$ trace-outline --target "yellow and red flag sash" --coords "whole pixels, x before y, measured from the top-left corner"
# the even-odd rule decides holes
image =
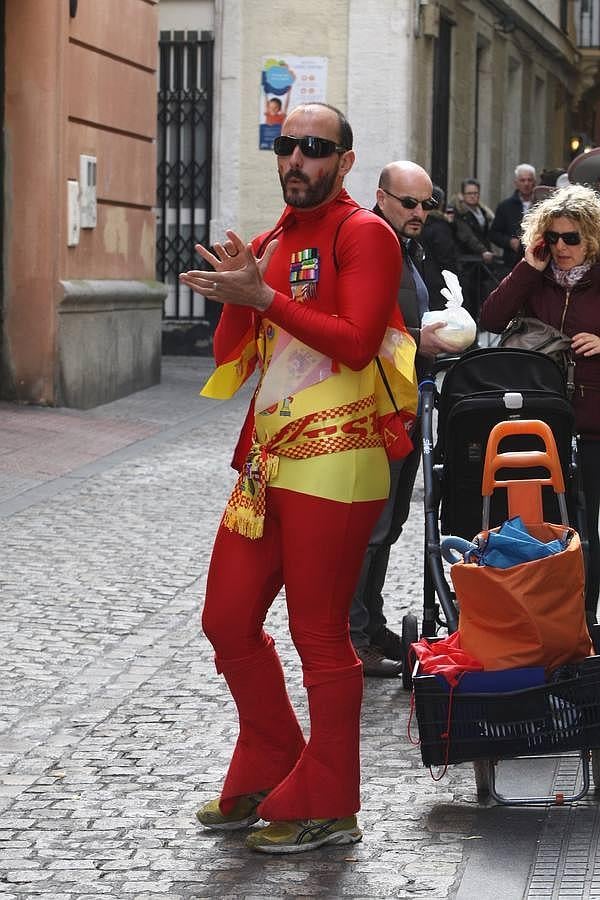
[[[277,475],[280,456],[295,459],[305,459],[343,451],[383,446],[379,430],[375,396],[371,395],[337,407],[317,411],[293,420],[281,429],[266,443],[258,443],[256,437],[227,504],[222,523],[231,530],[253,539],[262,538],[266,505],[266,487],[269,481]]]
[[[201,396],[222,400],[231,398],[252,374],[258,361],[255,326],[254,321],[244,335],[228,354],[224,360],[210,377],[200,392]]]

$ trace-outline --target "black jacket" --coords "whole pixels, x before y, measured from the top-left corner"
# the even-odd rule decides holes
[[[447,269],[458,275],[459,271],[459,265],[454,233],[454,229],[442,213],[433,210],[428,216],[422,231],[422,242],[424,250],[423,271],[423,277],[429,292],[429,309],[443,309],[447,302],[440,293],[440,289],[445,287],[445,281],[442,275],[442,270]]]
[[[505,264],[511,268],[523,257],[523,246],[516,254],[510,246],[510,239],[516,237],[520,239],[520,228],[523,215],[523,207],[519,192],[516,189],[513,195],[500,202],[496,210],[495,216],[490,228],[489,237],[492,242],[504,250],[503,257]]]
[[[489,234],[491,224],[494,218],[494,214],[486,205],[478,204],[484,216],[484,222],[482,226],[469,207],[458,199],[454,205],[455,211],[455,233],[460,252],[466,254],[480,254],[491,249],[491,244]]]
[[[403,258],[403,263],[400,287],[398,294],[398,303],[407,329],[417,343],[417,352],[415,362],[418,376],[421,377],[427,365],[432,361],[428,358],[419,354],[421,315],[414,281],[410,267],[406,263],[407,247],[406,240],[393,226],[386,218],[377,204],[373,207],[373,211],[387,222],[397,235],[400,245]],[[410,256],[420,274],[423,275],[422,264],[420,259],[422,247],[419,243],[412,239],[411,244],[414,251]]]

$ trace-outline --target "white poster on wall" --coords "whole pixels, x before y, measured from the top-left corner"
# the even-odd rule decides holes
[[[314,101],[325,102],[327,81],[327,57],[302,57],[289,55],[284,57],[263,56],[260,89],[259,124],[259,149],[272,149],[274,139],[281,133],[281,126],[288,112],[300,103]]]

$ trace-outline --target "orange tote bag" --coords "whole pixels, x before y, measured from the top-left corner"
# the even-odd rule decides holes
[[[451,567],[451,575],[459,608],[459,631],[461,648],[482,662],[486,671],[528,666],[542,666],[550,670],[563,664],[580,660],[593,653],[585,617],[584,585],[585,577],[583,556],[578,532],[565,526],[542,523],[536,525],[528,524],[527,529],[532,536],[544,542],[567,536],[566,548],[556,554],[503,569],[471,563],[458,562]],[[490,532],[483,532],[478,536],[480,545]]]

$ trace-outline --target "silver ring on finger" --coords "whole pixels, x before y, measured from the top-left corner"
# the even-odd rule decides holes
[[[213,282],[212,286],[212,290],[215,291],[216,291],[218,287],[218,283],[214,282]]]

